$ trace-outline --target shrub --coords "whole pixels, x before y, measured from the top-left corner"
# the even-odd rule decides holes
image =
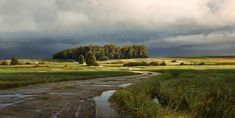
[[[24,63],[27,65],[28,65],[32,64],[29,62]]]
[[[99,66],[99,63],[95,62],[93,66]]]
[[[160,64],[157,62],[150,62],[149,65],[152,66],[158,66]]]
[[[0,64],[1,65],[8,65],[8,62],[6,61],[2,61]]]
[[[96,62],[96,58],[92,52],[88,52],[85,57],[86,64],[89,66],[96,66],[97,65]]]
[[[173,60],[170,62],[174,63],[178,61],[177,60]]]
[[[124,66],[148,66],[148,63],[143,61],[144,62],[129,62],[123,65]]]
[[[197,65],[205,65],[205,63],[203,62],[201,62]]]
[[[46,62],[43,61],[39,62],[39,64],[46,64],[44,63]]]
[[[162,66],[166,66],[167,65],[165,61],[164,60],[163,62],[159,64]]]
[[[97,60],[101,61],[105,61],[110,59],[106,56],[102,56]]]
[[[181,65],[186,65],[183,63],[183,62],[179,64]]]
[[[14,57],[11,59],[10,65],[18,65],[19,63],[18,59]]]
[[[84,64],[85,60],[83,55],[80,55],[78,60],[79,64]]]

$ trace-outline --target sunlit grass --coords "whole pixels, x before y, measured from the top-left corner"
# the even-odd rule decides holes
[[[233,118],[235,115],[234,113],[235,109],[235,94],[234,96],[235,88],[234,86],[235,82],[235,70],[163,70],[159,71],[165,73],[151,78],[143,82],[133,85],[125,89],[123,89],[115,93],[112,98],[115,102],[118,105],[137,116],[143,118],[150,118],[148,117],[154,118],[170,116],[180,117],[185,116],[189,117],[218,118]],[[159,104],[153,102],[153,98],[158,98]]]

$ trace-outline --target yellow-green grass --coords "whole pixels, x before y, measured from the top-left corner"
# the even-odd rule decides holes
[[[124,71],[82,71],[78,72],[24,72],[6,73],[0,73],[0,89],[4,89],[11,88],[20,87],[29,85],[47,83],[64,81],[79,80],[86,79],[99,78],[106,77],[123,76],[134,75],[135,73]]]
[[[11,66],[9,65],[0,65],[0,72],[61,72],[82,71],[89,71],[112,70],[116,71],[123,70],[146,70],[153,69],[157,70],[162,69],[235,69],[235,58],[144,58],[142,59],[125,59],[113,60],[103,61],[97,62],[101,65],[97,67],[89,67],[85,65],[80,65],[76,62],[71,60],[60,60],[62,61],[54,60],[39,60],[21,59],[19,60],[22,65]],[[165,61],[167,65],[168,66],[145,66],[127,67],[123,67],[123,64],[130,62],[141,62],[143,61],[150,63],[148,62],[153,62],[157,61],[160,62]],[[190,65],[197,63],[205,62],[205,65]],[[180,65],[178,64],[183,63],[187,65]],[[30,64],[25,64],[26,62],[30,62]],[[171,61],[176,60],[176,63]],[[41,65],[40,62],[44,62]]]
[[[193,69],[197,70],[218,69],[235,69],[235,65],[232,63],[235,63],[235,58],[144,58],[140,59],[121,59],[117,60],[99,61],[100,66],[92,66],[80,65],[76,62],[72,60],[49,60],[27,59],[19,59],[20,65],[10,66],[12,65],[0,65],[0,80],[5,78],[1,78],[1,75],[6,74],[12,75],[12,78],[18,78],[23,75],[31,73],[31,74],[36,73],[42,73],[46,75],[48,73],[75,73],[86,72],[107,71],[121,71],[121,72],[125,71],[146,70],[159,70],[180,69]],[[130,62],[143,62],[141,61],[149,62],[153,62],[157,61],[160,62],[165,61],[167,64],[167,66],[148,66],[124,67],[123,64]],[[179,65],[179,63],[183,63],[187,64],[194,63],[199,63],[204,61],[205,65]],[[26,73],[21,75],[17,73]],[[172,62],[172,60],[176,60],[176,62]],[[7,59],[8,63],[11,61]],[[214,62],[214,65],[210,64]],[[223,63],[227,63],[224,66]],[[60,79],[61,82],[64,79]],[[106,75],[109,76],[109,74]],[[31,80],[26,80],[29,81]]]
[[[205,118],[235,118],[235,86],[234,88],[235,80],[235,70],[195,70],[172,70],[157,70],[157,72],[163,72],[163,74],[153,77],[150,79],[143,82],[132,85],[124,89],[120,90],[113,95],[112,99],[121,109],[131,113],[136,117],[145,118],[179,117],[183,117],[190,118],[188,117]],[[158,99],[159,103],[156,103],[153,101],[154,97]]]

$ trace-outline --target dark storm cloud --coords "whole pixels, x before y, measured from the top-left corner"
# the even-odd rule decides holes
[[[166,56],[189,55],[229,55],[234,54],[234,49],[230,44],[234,44],[235,36],[234,37],[235,27],[234,0],[176,0],[172,1],[164,0],[150,0],[146,1],[140,0],[115,0],[0,0],[0,58],[8,58],[12,56],[29,57],[50,57],[55,52],[68,48],[92,44],[99,45],[113,43],[118,45],[137,44],[143,44],[147,46],[151,56]]]

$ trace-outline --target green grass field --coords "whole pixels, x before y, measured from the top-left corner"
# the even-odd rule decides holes
[[[35,84],[75,80],[95,78],[114,76],[125,76],[134,74],[130,71],[153,71],[163,73],[143,82],[130,86],[115,93],[112,99],[117,105],[121,106],[125,111],[141,118],[175,117],[220,118],[231,118],[235,116],[235,86],[235,58],[149,58],[145,59],[133,59],[111,60],[98,62],[101,66],[92,66],[80,65],[76,62],[69,60],[34,60],[26,59],[20,60],[21,65],[12,66],[8,65],[0,65],[0,89],[4,89],[25,86]],[[129,62],[143,62],[143,61],[148,63],[153,62],[166,62],[166,66],[122,66]],[[203,62],[203,66],[199,64]]]
[[[8,65],[0,65],[0,89],[7,88],[24,86],[32,84],[44,83],[53,82],[73,80],[81,79],[86,78],[94,78],[101,77],[114,76],[129,75],[130,73],[126,71],[145,70],[158,70],[179,69],[177,70],[184,69],[194,69],[198,70],[217,69],[235,69],[235,58],[145,58],[141,59],[128,59],[114,60],[102,61],[98,62],[101,66],[94,66],[90,67],[85,65],[79,65],[78,63],[71,60],[43,60],[21,59],[19,60],[21,65],[12,66]],[[157,61],[160,62],[164,61],[168,64],[165,66],[140,66],[124,67],[123,64],[130,62],[143,62],[141,61],[150,62],[155,62]],[[202,61],[206,65],[191,65],[197,63],[201,63]],[[93,73],[88,76],[83,75],[87,73]],[[178,65],[183,62],[186,65]],[[121,70],[121,73],[116,72]],[[8,62],[9,64],[9,59]]]
[[[235,114],[235,86],[234,88],[235,80],[235,70],[158,70],[155,72],[163,72],[163,74],[155,76],[150,79],[121,90],[117,92],[113,95],[112,99],[117,105],[122,106],[122,108],[136,116],[143,118],[181,117],[212,118],[234,118]],[[154,98],[158,100],[158,103],[154,102]]]

